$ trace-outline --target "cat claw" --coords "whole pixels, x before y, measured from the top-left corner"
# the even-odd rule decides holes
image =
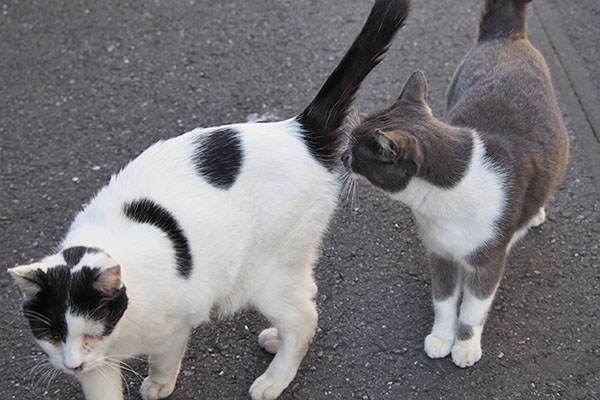
[[[430,334],[425,339],[424,349],[427,355],[431,358],[442,358],[447,356],[450,352],[453,342],[453,340],[447,338],[443,338]]]
[[[264,348],[268,352],[274,354],[278,351],[282,344],[282,341],[280,337],[276,328],[272,327],[263,330],[258,337],[259,345]]]
[[[139,391],[141,396],[145,400],[155,400],[162,399],[167,397],[173,392],[175,385],[175,381],[170,384],[161,384],[151,381],[150,377],[146,377],[143,382]]]
[[[466,341],[464,342],[457,342],[452,348],[452,359],[455,365],[461,368],[469,367],[473,365],[481,359],[482,353],[480,344],[476,343],[470,343]]]

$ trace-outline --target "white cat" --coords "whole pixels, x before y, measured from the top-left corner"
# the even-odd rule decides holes
[[[338,176],[334,169],[341,139],[340,127],[363,79],[377,65],[407,15],[409,0],[377,0],[361,33],[312,103],[297,117],[281,122],[239,124],[196,130],[153,145],[112,178],[76,218],[57,253],[31,265],[15,267],[9,270],[25,296],[24,311],[34,336],[55,367],[77,377],[88,400],[122,400],[120,361],[138,355],[149,355],[149,373],[140,390],[143,399],[160,399],[172,394],[192,328],[208,321],[211,315],[226,316],[248,305],[262,312],[275,327],[262,331],[258,343],[275,356],[266,372],[255,380],[249,391],[253,399],[276,399],[293,379],[317,328],[316,289],[312,273],[322,238],[336,205],[339,187]]]

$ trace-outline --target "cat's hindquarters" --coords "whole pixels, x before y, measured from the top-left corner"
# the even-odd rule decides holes
[[[315,158],[325,166],[330,169],[335,166],[342,138],[340,129],[362,81],[381,60],[397,31],[401,28],[409,10],[409,0],[376,0],[365,24],[348,51],[312,101],[302,113],[297,118],[303,129],[303,138]]]
[[[478,41],[497,38],[506,38],[519,39],[525,37],[526,30],[525,21],[527,4],[533,0],[486,0],[480,20]]]

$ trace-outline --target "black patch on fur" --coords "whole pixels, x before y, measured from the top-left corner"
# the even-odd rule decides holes
[[[96,253],[102,250],[96,248],[92,248],[84,246],[75,246],[66,249],[62,251],[62,254],[68,267],[72,268],[78,264],[86,253]]]
[[[239,132],[230,128],[222,128],[209,133],[205,135],[200,135],[195,143],[196,147],[192,160],[199,174],[210,183],[218,188],[226,190],[230,188],[235,182],[240,172],[243,159],[243,155],[241,141],[239,137]]]
[[[358,90],[363,80],[382,59],[391,41],[402,25],[408,13],[409,5],[409,0],[394,0],[388,1],[376,0],[364,26],[348,51],[310,104],[297,118],[303,129],[303,138],[313,157],[330,170],[336,166],[343,136],[340,131],[343,122]]]
[[[129,218],[139,223],[150,224],[155,226],[163,231],[171,241],[174,247],[178,273],[183,277],[187,279],[190,275],[192,270],[192,257],[188,241],[185,235],[176,220],[170,212],[150,199],[141,199],[125,204],[123,208],[124,214]]]
[[[108,295],[103,294],[93,286],[95,282],[101,274],[100,268],[92,268],[84,266],[84,267],[71,275],[70,289],[69,298],[70,308],[74,314],[83,316],[87,318],[102,322],[105,327],[104,335],[110,334],[120,319],[127,308],[128,301],[125,288],[115,289]]]
[[[461,341],[465,341],[471,339],[473,336],[473,329],[471,325],[466,324],[462,322],[460,322],[458,327],[457,336],[457,340]]]
[[[100,268],[85,267],[73,273],[70,267],[65,265],[60,265],[48,269],[46,273],[39,269],[32,279],[41,289],[23,305],[23,310],[35,338],[56,343],[66,341],[68,330],[66,319],[66,313],[69,309],[73,314],[82,316],[103,323],[105,327],[103,335],[109,335],[113,330],[127,308],[128,300],[125,288],[115,289],[109,295],[103,294],[94,287],[94,283],[100,275]]]

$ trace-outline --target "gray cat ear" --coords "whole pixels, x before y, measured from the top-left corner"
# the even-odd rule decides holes
[[[15,282],[19,287],[23,294],[25,299],[28,299],[36,295],[41,289],[41,278],[47,268],[43,263],[35,263],[30,265],[18,266],[13,268],[9,268],[7,271],[12,277]]]
[[[427,92],[428,87],[427,82],[425,76],[423,72],[418,70],[413,72],[406,83],[397,101],[399,103],[413,103],[426,102]]]
[[[398,154],[398,148],[394,142],[384,134],[384,132],[379,129],[376,129],[376,139],[380,149],[380,155],[388,161],[394,161]]]
[[[104,294],[111,294],[115,289],[117,290],[123,287],[121,276],[121,269],[119,265],[112,267],[107,269],[101,273],[92,286]]]

